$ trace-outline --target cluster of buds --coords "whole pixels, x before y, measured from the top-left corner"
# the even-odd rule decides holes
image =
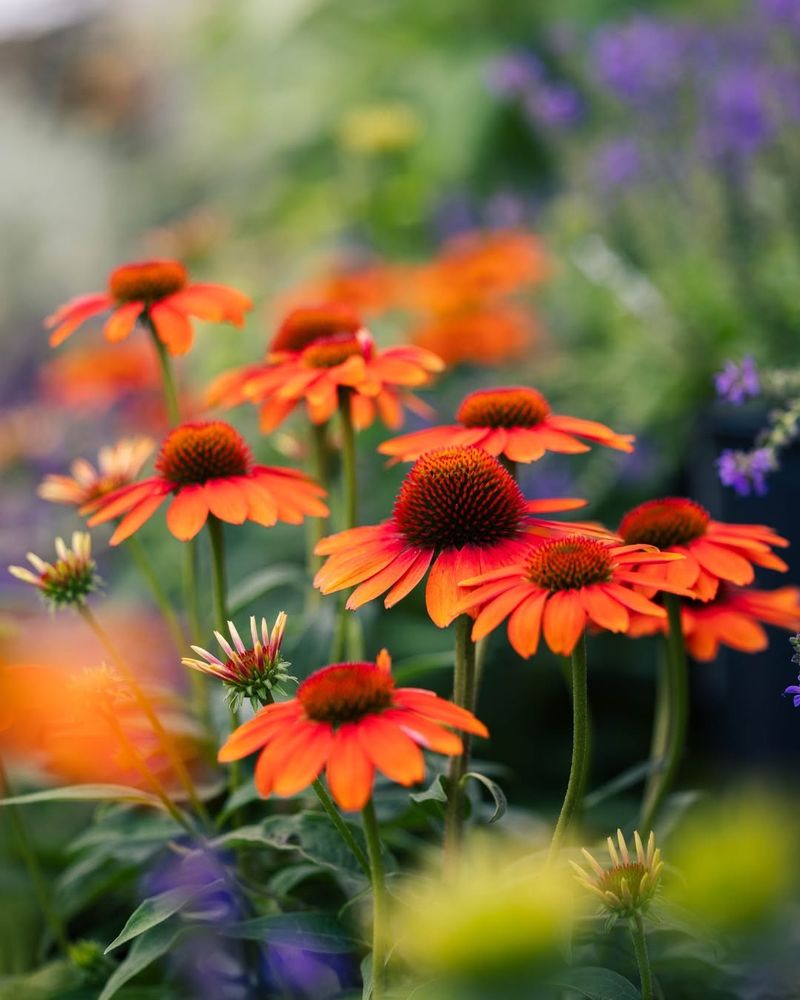
[[[646,910],[653,898],[658,887],[663,866],[659,849],[655,848],[655,835],[651,832],[645,849],[638,831],[634,832],[635,857],[631,855],[622,832],[617,830],[617,846],[611,836],[606,839],[611,865],[605,869],[588,850],[582,848],[582,853],[589,866],[590,872],[571,861],[578,882],[600,900],[612,921],[622,917],[631,917]]]
[[[283,641],[287,618],[285,612],[280,612],[270,633],[266,620],[262,617],[260,625],[260,636],[255,615],[250,617],[251,647],[246,646],[232,621],[227,621],[231,643],[219,632],[213,633],[225,655],[225,660],[198,646],[191,647],[202,659],[186,658],[182,660],[184,665],[219,678],[224,682],[231,705],[236,709],[246,697],[255,709],[273,701],[275,693],[280,691],[281,684],[295,679],[288,674],[286,669],[291,664],[281,659],[281,646]]]
[[[70,548],[60,537],[55,539],[56,560],[52,563],[47,562],[34,553],[28,553],[27,558],[34,570],[19,566],[10,566],[9,571],[13,576],[37,588],[47,602],[56,607],[85,605],[87,596],[98,586],[99,578],[96,573],[96,565],[91,555],[91,537],[87,532],[73,532]]]

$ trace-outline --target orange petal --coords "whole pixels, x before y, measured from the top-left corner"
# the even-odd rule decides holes
[[[185,354],[191,346],[193,338],[193,333],[191,323],[185,314],[173,308],[166,302],[159,302],[150,308],[150,315],[158,336],[172,356]]]
[[[45,319],[45,327],[52,330],[49,340],[51,347],[57,347],[90,317],[111,308],[113,301],[109,296],[103,293],[92,293],[74,298],[60,307]]]
[[[111,537],[109,544],[114,547],[126,539],[141,527],[161,505],[165,499],[164,493],[146,498],[124,516]]]
[[[546,450],[537,433],[535,428],[510,428],[508,432],[507,442],[505,448],[505,454],[510,460],[525,463],[536,461],[544,455]]]
[[[227,479],[220,478],[208,480],[203,487],[205,496],[209,511],[221,520],[234,524],[242,524],[246,520],[248,512],[248,499],[245,490],[241,488],[239,479]]]
[[[458,551],[453,549],[445,549],[433,562],[426,585],[426,606],[432,621],[440,628],[446,627],[458,613],[458,607],[461,597],[458,586],[457,566],[458,562]]]
[[[301,707],[294,698],[293,701],[269,705],[258,712],[256,716],[238,727],[227,739],[220,749],[217,758],[220,764],[240,759],[249,755],[280,734],[283,729],[291,730],[301,714]]]
[[[314,781],[324,766],[334,741],[333,728],[328,724],[318,724],[308,726],[305,738],[300,746],[294,751],[274,778],[272,791],[281,796],[292,795],[305,788]]]
[[[513,612],[530,593],[530,586],[524,583],[505,590],[483,606],[475,621],[472,632],[472,640],[478,641],[490,633],[509,615]]]
[[[391,780],[406,786],[414,784],[422,780],[425,773],[425,763],[422,753],[416,743],[395,724],[387,720],[381,715],[366,715],[357,725],[357,733],[362,748],[377,769],[384,773]]]
[[[602,628],[618,633],[626,630],[629,624],[630,618],[628,610],[606,593],[602,584],[583,588],[580,592],[580,599],[589,618]]]
[[[586,615],[577,590],[564,590],[551,594],[545,606],[543,617],[543,632],[546,641],[552,652],[570,656],[584,629],[586,624]]]
[[[753,581],[754,575],[752,564],[740,554],[701,538],[692,543],[690,550],[700,565],[709,572],[725,580],[741,585],[745,585]]]
[[[488,730],[472,713],[424,689],[402,688],[396,690],[394,698],[396,704],[410,709],[428,719],[483,737],[488,737]]]
[[[144,307],[144,302],[131,302],[117,308],[105,323],[103,330],[105,338],[110,342],[115,343],[124,340],[132,331]]]
[[[269,490],[251,478],[242,478],[240,484],[248,502],[248,515],[249,519],[263,526],[271,527],[277,522],[277,503]]]
[[[423,578],[433,558],[433,549],[418,552],[416,560],[401,579],[389,590],[384,600],[384,605],[388,610],[409,594]]]
[[[199,485],[191,485],[181,489],[172,502],[167,512],[166,519],[168,528],[174,537],[182,541],[187,541],[195,537],[205,524],[208,516],[208,504],[203,487]]]
[[[364,751],[359,740],[356,725],[352,723],[346,723],[339,728],[335,735],[333,746],[329,755],[326,772],[328,786],[333,797],[339,806],[346,811],[354,811],[363,809],[370,797],[374,778],[374,767]]]
[[[508,629],[509,641],[518,654],[524,658],[528,658],[537,651],[541,630],[543,612],[548,595],[547,591],[541,591],[533,594],[517,607],[509,619]]]
[[[383,717],[399,726],[409,737],[429,750],[448,755],[460,755],[463,751],[463,742],[457,734],[448,729],[443,728],[438,724],[411,710],[390,709],[383,712]]]
[[[415,549],[407,549],[391,561],[386,567],[358,586],[351,594],[346,603],[347,609],[354,610],[384,593],[396,584],[413,565],[419,556]]]

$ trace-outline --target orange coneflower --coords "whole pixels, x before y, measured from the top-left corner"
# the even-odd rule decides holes
[[[318,670],[300,685],[296,699],[266,706],[255,717],[238,728],[220,749],[218,759],[223,762],[238,760],[261,749],[255,770],[255,784],[261,796],[295,794],[310,785],[325,767],[330,793],[343,810],[361,810],[370,798],[376,769],[393,781],[408,787],[424,779],[425,763],[420,747],[451,756],[462,754],[462,740],[446,726],[486,738],[487,730],[471,713],[423,689],[395,688],[391,673],[391,658],[384,649],[374,663],[336,663]]]
[[[495,456],[502,455],[513,462],[534,462],[547,452],[577,453],[588,451],[590,447],[579,438],[629,453],[633,448],[633,436],[617,434],[603,424],[578,418],[553,414],[546,399],[535,389],[524,387],[506,387],[478,391],[467,394],[456,413],[457,424],[432,427],[390,440],[378,446],[380,452],[406,461],[415,459],[425,452],[444,446],[476,446]]]
[[[444,312],[432,314],[411,329],[409,339],[415,346],[436,353],[448,367],[463,363],[498,366],[525,356],[536,338],[539,327],[530,312],[504,302],[476,305],[470,304]]]
[[[37,491],[38,495],[45,500],[77,506],[81,514],[86,514],[95,508],[102,497],[134,482],[155,447],[155,442],[148,437],[123,438],[115,444],[100,448],[96,467],[84,458],[78,458],[72,462],[70,468],[71,475],[52,474],[45,477]]]
[[[796,632],[800,629],[800,587],[788,586],[771,591],[751,588],[740,588],[722,583],[715,597],[709,601],[684,602],[681,609],[682,630],[688,653],[696,660],[710,661],[716,658],[720,645],[744,652],[760,652],[768,647],[768,637],[761,623]],[[668,631],[664,621],[633,615],[629,634],[635,637]]]
[[[128,395],[160,390],[160,374],[157,360],[150,346],[144,342],[133,340],[121,345],[112,345],[104,342],[85,344],[51,357],[40,369],[39,378],[42,389],[47,398],[64,407],[104,410],[118,404],[121,398]]]
[[[471,636],[475,640],[483,638],[508,617],[508,639],[519,654],[526,658],[536,653],[541,633],[552,652],[564,655],[571,654],[588,623],[613,632],[625,632],[630,628],[630,610],[661,619],[666,618],[666,612],[638,591],[643,587],[688,593],[684,589],[663,581],[656,581],[640,568],[681,559],[681,555],[660,552],[647,545],[620,545],[610,540],[578,535],[545,540],[528,546],[511,564],[489,572],[462,578],[462,592],[468,591],[461,604],[461,610],[478,611]]]
[[[385,593],[384,606],[391,607],[408,594],[430,569],[426,589],[428,615],[441,628],[454,619],[461,596],[458,581],[512,563],[527,546],[531,532],[548,533],[570,529],[560,523],[536,518],[537,513],[568,510],[583,506],[584,501],[572,499],[526,500],[512,477],[495,458],[476,448],[444,448],[419,457],[407,475],[396,498],[391,518],[377,525],[353,528],[321,540],[315,552],[330,556],[313,581],[325,594],[357,585],[346,604],[352,610]]]
[[[186,267],[176,260],[158,259],[126,264],[116,268],[109,276],[107,291],[79,296],[60,307],[46,319],[45,325],[52,330],[50,344],[57,347],[90,317],[111,310],[112,314],[104,325],[104,334],[109,341],[117,342],[126,338],[143,315],[147,315],[159,339],[172,355],[184,354],[191,346],[193,335],[190,317],[216,322],[229,322],[240,327],[244,321],[244,313],[252,307],[252,301],[241,292],[224,285],[190,282]]]
[[[259,405],[261,430],[272,431],[304,400],[312,423],[321,424],[331,418],[337,409],[343,390],[350,393],[353,422],[360,429],[367,427],[379,416],[388,427],[398,427],[402,423],[403,406],[430,411],[406,389],[426,385],[445,365],[431,352],[407,345],[378,349],[357,313],[351,307],[336,303],[295,309],[286,317],[273,340],[265,362],[225,374],[211,386],[210,402],[231,406],[248,400]]]
[[[248,520],[270,527],[279,520],[294,524],[301,523],[305,516],[326,516],[329,510],[320,499],[326,492],[310,478],[295,470],[254,464],[250,450],[243,438],[233,427],[222,421],[184,423],[171,431],[162,444],[155,463],[157,475],[124,487],[102,498],[89,522],[92,526],[122,516],[110,542],[114,546],[131,535],[147,521],[172,493],[173,498],[167,513],[167,526],[174,536],[182,540],[190,540],[201,530],[210,513],[227,523],[240,524]]]
[[[626,543],[641,543],[654,545],[663,550],[682,554],[686,559],[665,565],[653,575],[693,591],[700,600],[710,600],[716,594],[719,582],[723,581],[745,586],[754,580],[754,565],[785,572],[788,567],[772,550],[772,546],[787,547],[789,542],[764,525],[731,524],[712,520],[707,510],[693,500],[679,497],[668,497],[643,503],[629,511],[620,523],[619,534]]]
[[[335,263],[323,274],[281,296],[279,305],[285,312],[312,302],[334,302],[346,305],[365,315],[378,315],[388,310],[397,303],[405,274],[404,269],[379,262],[358,264],[345,261]]]

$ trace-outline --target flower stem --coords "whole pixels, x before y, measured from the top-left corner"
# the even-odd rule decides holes
[[[630,920],[629,924],[640,977],[642,1000],[653,1000],[653,981],[646,940],[643,917],[640,912],[636,911]]]
[[[580,797],[585,774],[588,745],[588,703],[586,642],[583,634],[572,652],[571,661],[573,719],[573,742],[571,768],[566,793],[552,839],[548,855],[548,864],[552,864],[559,853]]]
[[[469,766],[471,743],[468,733],[463,735],[463,754],[451,758],[448,779],[448,797],[445,809],[444,844],[445,866],[450,868],[454,864],[460,845],[463,829],[463,789],[462,782]],[[475,645],[471,638],[472,619],[467,615],[461,615],[455,621],[455,655],[453,700],[456,704],[469,710],[474,703],[476,676]]]
[[[186,643],[184,633],[176,613],[170,602],[168,597],[139,537],[135,534],[128,538],[126,544],[139,573],[150,589],[152,596],[160,611],[178,652],[182,651]]]
[[[372,875],[369,860],[342,817],[320,779],[318,778],[312,782],[312,786],[323,808],[341,837],[353,854],[367,877],[371,879]]]
[[[183,589],[190,636],[193,644],[198,645],[203,639],[200,615],[200,606],[198,584],[198,566],[199,558],[197,537],[183,544]],[[190,671],[193,707],[206,730],[210,730],[210,712],[208,686],[205,676],[197,671]]]
[[[358,493],[355,431],[352,420],[350,393],[344,389],[340,394],[339,405],[342,433],[342,473],[344,489],[343,504],[343,521],[342,530],[348,530],[356,526]],[[354,621],[348,621],[349,612],[346,607],[347,596],[342,594],[339,616],[332,645],[331,662],[340,662],[346,654],[355,657],[355,647],[359,645],[356,639]]]
[[[328,426],[327,422],[320,424],[309,422],[310,457],[310,473],[323,488],[327,489],[329,457]],[[314,550],[317,544],[327,534],[327,518],[313,517],[307,520],[308,553],[307,557],[309,577],[312,580],[322,564],[323,558],[314,554]],[[312,584],[309,588],[306,607],[310,610],[319,607],[322,595]]]
[[[655,700],[648,775],[644,792],[641,810],[642,820],[645,819],[658,786],[664,766],[669,739],[671,709],[670,702],[670,670],[665,647],[659,661],[657,670]]]
[[[56,942],[64,953],[68,952],[69,942],[63,922],[53,905],[44,875],[33,847],[33,842],[25,823],[21,809],[15,805],[4,806],[17,843],[17,847],[29,876],[42,916]],[[0,787],[6,797],[12,798],[13,794],[2,759],[0,759]]]
[[[386,908],[387,900],[379,829],[372,800],[370,800],[362,812],[365,835],[368,849],[373,897],[373,927],[372,972],[373,983],[372,1000],[383,1000],[384,990],[386,955]]]
[[[667,611],[669,627],[666,640],[668,663],[667,683],[669,707],[669,719],[668,736],[663,769],[659,772],[657,782],[643,812],[641,827],[643,832],[650,831],[660,808],[677,774],[684,751],[688,724],[689,699],[688,668],[683,634],[680,598],[671,594],[664,594],[664,603]]]
[[[145,309],[142,315],[145,324],[149,329],[156,352],[161,373],[166,409],[169,422],[172,427],[179,424],[181,419],[178,395],[168,351],[158,335],[149,310]]]
[[[189,772],[157,715],[149,698],[139,684],[135,674],[121,655],[108,634],[86,604],[79,606],[79,613],[96,636],[130,689],[137,704],[147,719],[197,814],[206,822],[209,818],[206,809],[199,797]]]

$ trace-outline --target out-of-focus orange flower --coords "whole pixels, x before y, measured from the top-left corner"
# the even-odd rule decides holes
[[[339,303],[349,307],[361,315],[379,315],[395,306],[399,300],[406,272],[398,267],[392,267],[382,263],[349,266],[343,263],[331,267],[327,272],[281,296],[278,303],[278,311],[281,316],[310,303]]]
[[[423,689],[395,688],[388,651],[382,650],[375,663],[336,663],[318,670],[300,685],[296,699],[269,705],[230,735],[217,756],[222,763],[237,760],[261,750],[255,769],[255,783],[260,795],[293,795],[310,785],[325,766],[329,790],[341,808],[349,811],[363,808],[371,797],[376,769],[403,786],[410,786],[424,779],[425,763],[420,747],[451,756],[462,753],[462,741],[450,728],[487,738],[488,730],[469,712]]]
[[[248,400],[259,406],[261,428],[265,433],[274,430],[301,402],[305,402],[309,417],[314,424],[324,423],[336,412],[342,392],[348,392],[354,424],[360,429],[369,426],[379,415],[387,426],[395,428],[402,423],[404,406],[418,410],[424,406],[407,389],[425,385],[445,366],[440,358],[428,351],[407,345],[378,349],[363,325],[359,314],[349,306],[337,303],[295,309],[285,318],[273,340],[265,362],[224,374],[212,386],[209,393],[210,402],[231,406]]]
[[[160,390],[160,378],[157,360],[151,347],[142,342],[132,341],[116,346],[104,343],[77,347],[50,359],[40,369],[39,380],[43,393],[48,400],[65,407],[104,410],[117,403],[127,395]]]
[[[80,514],[87,513],[93,509],[97,500],[110,493],[132,483],[155,448],[155,442],[148,437],[123,438],[115,444],[100,449],[96,468],[84,458],[78,458],[71,463],[69,475],[52,474],[45,477],[37,491],[39,496],[46,500],[78,506]]]
[[[438,354],[448,366],[466,363],[495,366],[523,357],[536,340],[537,324],[530,312],[508,303],[495,303],[474,308],[466,307],[431,316],[410,331],[409,338],[415,345]]]
[[[607,540],[573,535],[539,542],[528,547],[513,563],[460,581],[464,596],[459,610],[477,612],[472,637],[476,641],[486,636],[508,617],[508,638],[518,654],[527,658],[537,651],[541,634],[554,654],[571,655],[588,623],[613,632],[627,632],[630,627],[630,609],[659,620],[665,618],[666,612],[637,591],[644,586],[686,594],[685,590],[663,581],[654,586],[651,570],[658,563],[681,560],[681,555],[660,552],[646,545],[619,545]]]
[[[126,264],[116,268],[109,277],[107,292],[80,295],[61,306],[45,320],[46,327],[51,329],[50,346],[58,346],[89,318],[111,310],[103,328],[106,339],[113,343],[124,340],[144,316],[150,321],[158,337],[170,354],[179,355],[188,352],[193,340],[191,317],[213,322],[229,322],[237,326],[243,326],[244,315],[252,306],[251,299],[235,289],[216,284],[190,282],[186,268],[178,260],[156,259]]]
[[[33,458],[41,458],[51,455],[63,439],[63,422],[53,410],[38,404],[33,404],[6,410],[0,414],[0,471],[19,461],[26,462]]]
[[[794,632],[800,631],[800,588],[793,586],[782,587],[772,591],[752,588],[741,588],[722,583],[714,599],[706,602],[696,601],[684,602],[681,609],[683,635],[690,655],[698,661],[713,661],[718,654],[720,645],[744,652],[760,652],[768,647],[768,636],[761,623]],[[632,619],[629,635],[636,636],[649,635],[667,631],[666,621],[635,615]]]
[[[415,459],[426,452],[444,446],[476,446],[495,456],[502,455],[514,462],[531,462],[540,459],[546,452],[577,453],[588,451],[590,447],[579,439],[627,452],[633,451],[633,436],[617,434],[603,424],[578,418],[553,414],[548,403],[537,390],[526,387],[509,387],[476,391],[465,396],[456,414],[458,424],[433,427],[389,440],[378,447],[379,452],[406,461]]]
[[[655,575],[692,590],[701,601],[713,598],[721,581],[742,585],[750,584],[754,578],[754,565],[783,572],[788,569],[787,564],[772,551],[772,547],[787,547],[789,542],[764,525],[735,524],[715,521],[701,505],[688,498],[668,497],[644,502],[627,513],[620,523],[619,535],[627,543],[644,543],[684,555],[684,560],[663,566]]]
[[[172,430],[162,443],[155,464],[157,474],[102,496],[92,504],[93,515],[88,523],[92,526],[122,517],[110,540],[110,545],[117,545],[140,528],[172,494],[173,498],[167,513],[167,527],[176,538],[186,541],[198,534],[211,514],[228,523],[241,524],[248,520],[272,527],[278,520],[299,525],[305,516],[326,516],[329,510],[322,501],[325,491],[309,477],[293,469],[254,464],[250,450],[243,438],[232,426],[222,421],[183,423]]]

